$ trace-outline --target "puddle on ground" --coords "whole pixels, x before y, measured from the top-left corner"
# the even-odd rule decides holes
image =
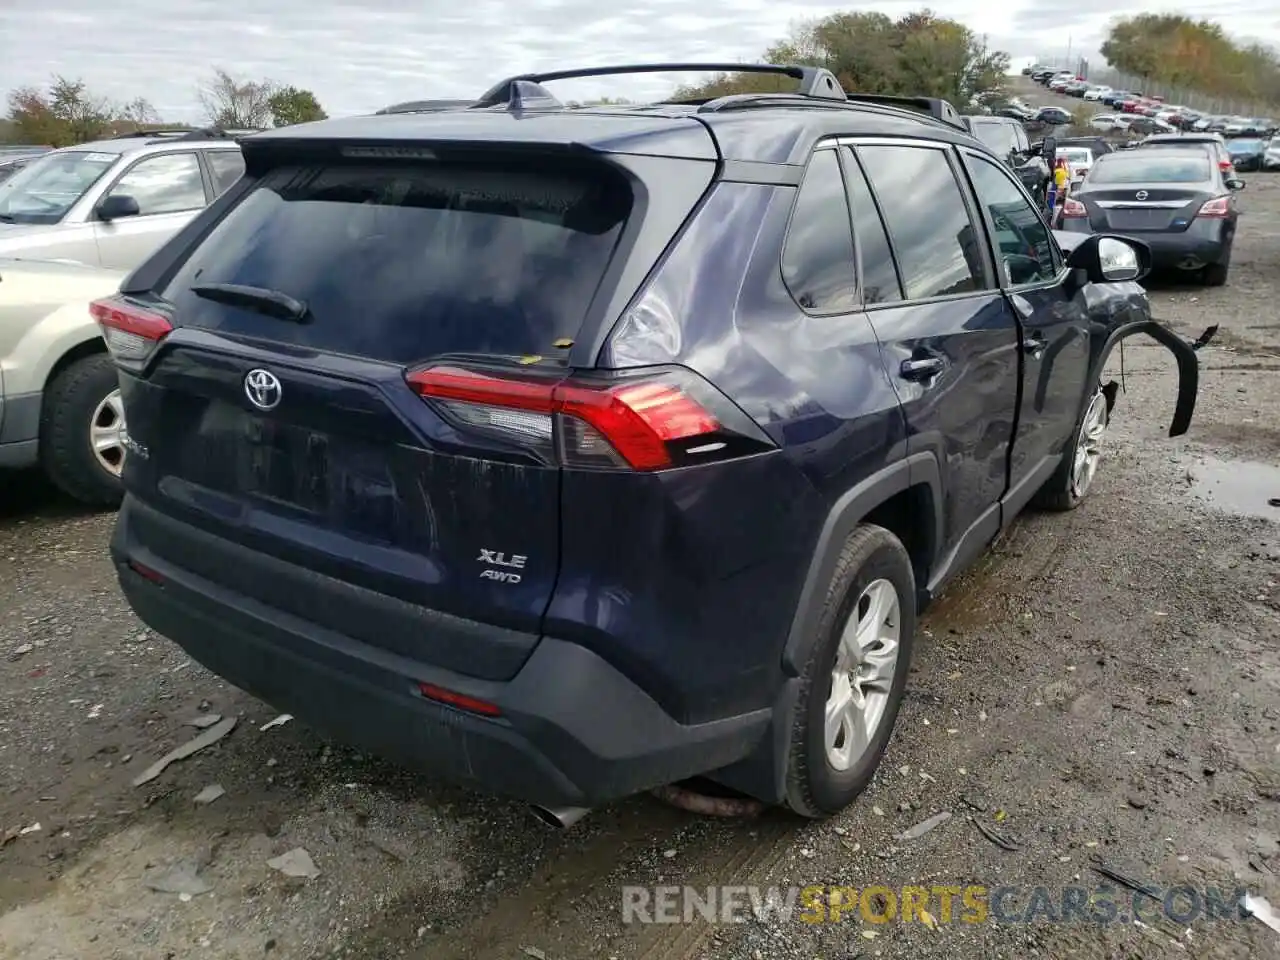
[[[1271,506],[1269,500],[1280,500],[1280,467],[1256,462],[1220,460],[1212,457],[1198,457],[1189,461],[1186,466],[1191,495],[1216,509],[1239,516],[1264,518],[1280,522],[1280,506]]]

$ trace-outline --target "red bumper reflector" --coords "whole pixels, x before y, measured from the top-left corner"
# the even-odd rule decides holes
[[[134,560],[129,560],[126,565],[134,572],[145,579],[158,585],[162,585],[166,582],[164,576],[158,572]]]
[[[434,701],[452,706],[464,711],[488,717],[495,717],[501,714],[500,708],[492,703],[444,689],[435,685],[423,682],[418,684],[419,691],[426,698]]]

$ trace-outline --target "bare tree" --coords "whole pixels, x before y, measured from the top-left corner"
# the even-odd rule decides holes
[[[117,114],[119,120],[134,124],[140,127],[156,125],[162,122],[157,110],[146,98],[138,97],[121,106]]]
[[[268,80],[256,81],[239,81],[224,70],[215,67],[213,79],[199,87],[198,96],[209,122],[220,127],[260,129],[270,126],[272,121],[271,97],[275,92],[275,84]]]

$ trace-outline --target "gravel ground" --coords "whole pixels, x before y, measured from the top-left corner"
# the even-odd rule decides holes
[[[1094,856],[1148,885],[1247,888],[1280,906],[1280,511],[1265,504],[1280,488],[1280,177],[1249,176],[1230,284],[1222,289],[1153,285],[1156,314],[1189,336],[1216,322],[1222,331],[1202,356],[1202,395],[1190,436],[1166,439],[1177,375],[1166,352],[1137,340],[1125,347],[1125,384],[1092,500],[1072,515],[1027,515],[925,618],[906,704],[881,774],[864,797],[834,821],[812,826],[773,812],[747,822],[706,821],[642,797],[595,812],[566,834],[542,828],[520,806],[458,791],[326,742],[296,721],[263,730],[273,711],[191,664],[176,646],[147,632],[123,605],[105,555],[112,517],[75,511],[33,476],[0,476],[0,885],[0,959],[218,958],[546,958],[678,958],[1047,957],[1280,956],[1280,936],[1256,920],[1124,923],[967,923],[928,904],[935,923],[864,923],[856,910],[839,923],[812,924],[776,916],[735,924],[623,924],[622,885],[1022,886],[1012,905],[1025,908],[1031,886],[1098,888]],[[140,787],[131,782],[153,761],[201,732],[189,723],[213,714],[238,718],[230,734]],[[288,876],[267,862],[298,847],[308,852],[318,876]],[[952,818],[915,840],[897,839],[904,830],[945,810]],[[212,784],[226,791],[212,803],[194,800]]]

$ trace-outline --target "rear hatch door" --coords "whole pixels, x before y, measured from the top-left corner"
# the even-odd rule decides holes
[[[470,358],[554,379],[564,377],[566,347],[577,336],[632,218],[632,194],[626,178],[603,160],[491,153],[462,162],[420,159],[315,160],[275,163],[150,299],[133,295],[136,302],[167,315],[175,328],[129,396],[130,424],[151,455],[127,471],[127,484],[140,501],[251,550],[261,562],[226,566],[227,558],[189,552],[173,561],[264,603],[382,647],[476,676],[503,680],[516,672],[534,643],[555,584],[559,562],[560,476],[552,456],[540,457],[537,444],[509,442],[513,432],[536,438],[549,431],[549,418],[500,410],[498,429],[458,429],[415,394],[405,378],[416,366],[445,357]],[[297,311],[245,297],[244,288],[284,295]],[[508,630],[480,637],[458,625],[474,619]],[[156,533],[152,547],[163,553],[165,538]]]

